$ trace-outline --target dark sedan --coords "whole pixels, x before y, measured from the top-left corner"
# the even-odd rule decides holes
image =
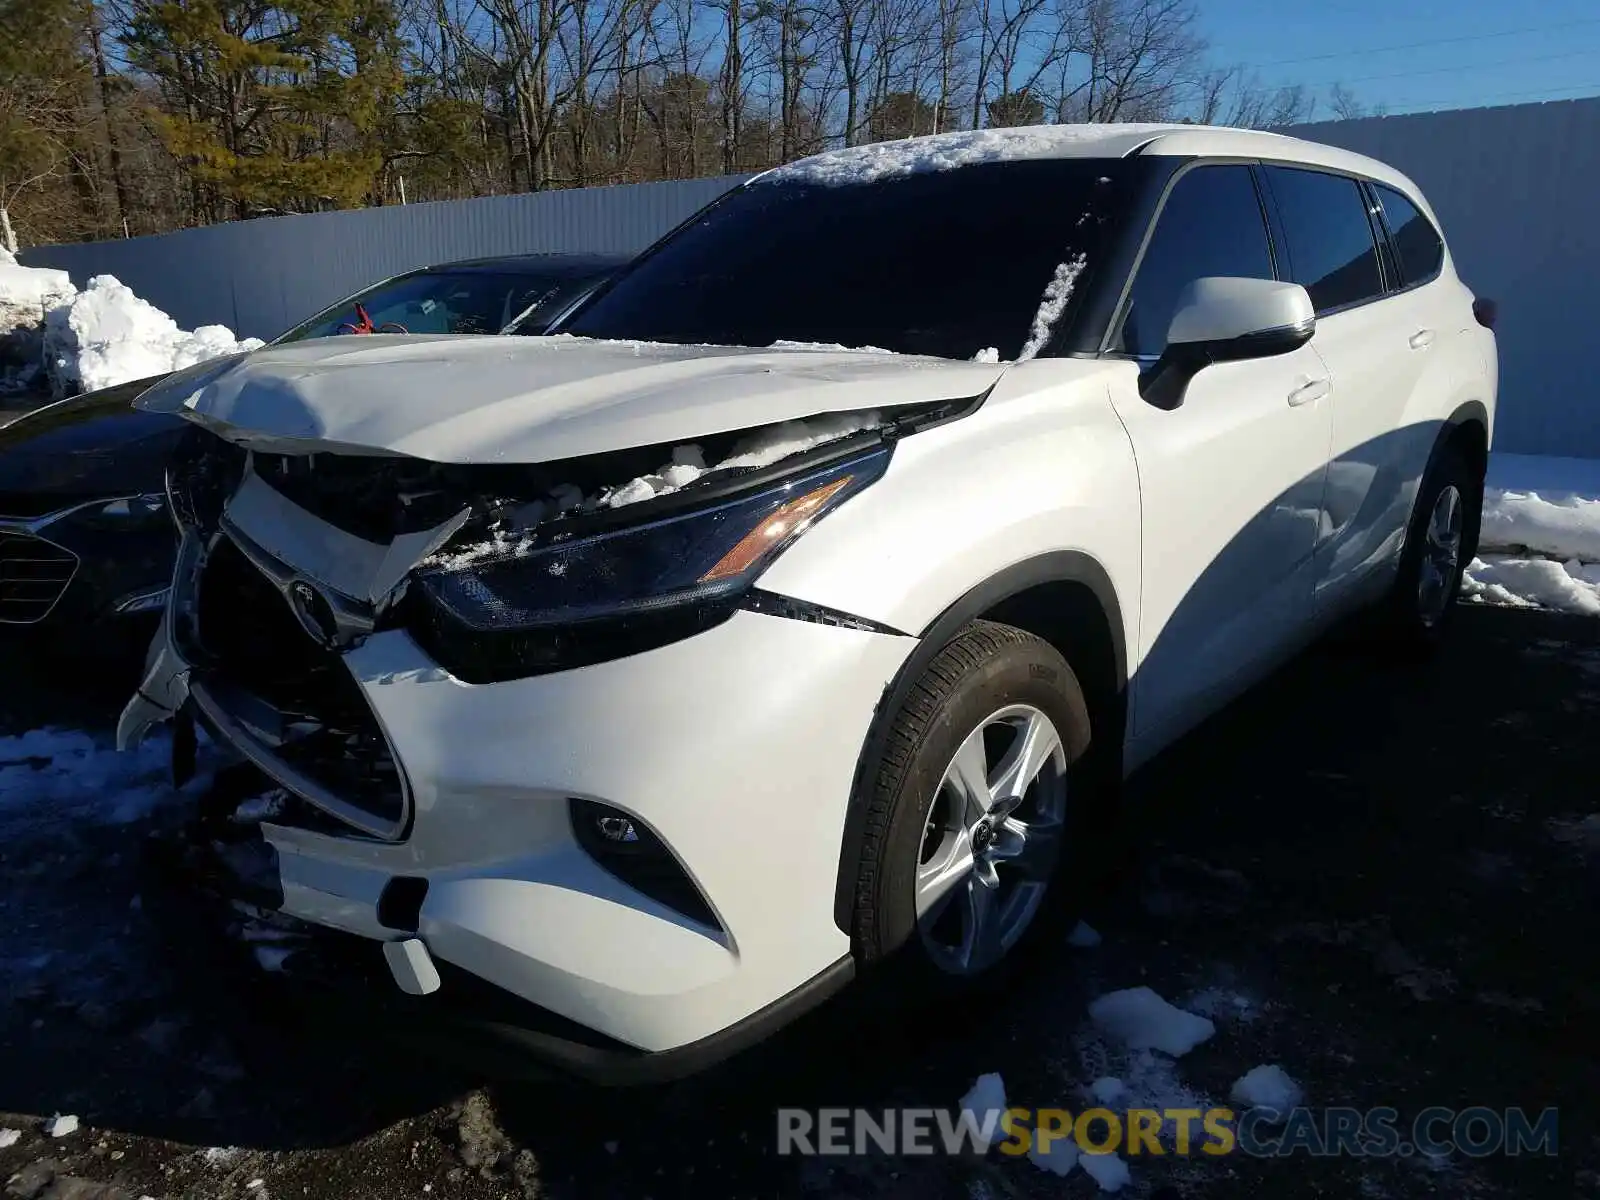
[[[51,404],[0,428],[0,632],[41,624],[84,630],[162,608],[176,541],[165,507],[163,466],[187,424],[181,417],[133,410],[130,403],[157,379],[144,379]],[[628,260],[623,256],[533,255],[447,263],[394,277],[334,305],[275,339],[274,344],[310,338],[383,332],[541,334],[573,302]]]

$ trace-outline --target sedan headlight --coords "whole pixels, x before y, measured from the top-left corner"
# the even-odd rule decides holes
[[[709,498],[694,507],[639,523],[530,545],[496,558],[466,560],[463,566],[438,566],[420,573],[417,581],[435,616],[420,633],[425,645],[447,670],[472,682],[509,678],[615,657],[693,633],[727,617],[768,564],[817,520],[883,475],[890,453],[884,446],[772,482]]]

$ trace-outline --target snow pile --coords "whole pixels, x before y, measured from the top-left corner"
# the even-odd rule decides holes
[[[14,1128],[0,1128],[0,1149],[7,1148],[16,1144],[21,1139],[21,1131]]]
[[[45,346],[46,364],[57,392],[78,390],[91,391],[125,382],[170,373],[219,356],[257,349],[264,344],[258,339],[236,340],[230,330],[220,325],[203,326],[191,333],[182,331],[171,317],[140,298],[111,275],[92,277],[87,288],[69,303],[51,310],[46,319]]]
[[[47,312],[70,301],[76,293],[65,271],[27,268],[17,265],[10,255],[0,258],[0,392],[28,388],[36,384],[43,369],[44,326]]]
[[[181,331],[174,320],[109,275],[95,276],[80,294],[65,271],[19,266],[10,255],[0,261],[0,391],[32,387],[46,381],[57,397],[168,373],[222,355],[255,349],[264,344],[258,339],[237,340],[226,326],[208,325],[191,332]]]
[[[67,1136],[77,1131],[80,1125],[79,1118],[75,1115],[62,1115],[58,1114],[44,1123],[44,1131],[50,1138],[59,1138]]]
[[[1071,296],[1076,282],[1086,265],[1086,258],[1082,253],[1056,267],[1054,274],[1043,295],[1040,306],[1035,315],[1029,335],[1018,356],[1018,361],[1026,361],[1033,358],[1043,349],[1060,319]]]
[[[1172,127],[1155,124],[1116,123],[1000,128],[958,132],[875,143],[827,152],[774,169],[753,182],[793,183],[838,186],[871,183],[891,178],[1007,160],[1036,159],[1066,156],[1077,144],[1129,135],[1156,134]]]
[[[1541,607],[1600,617],[1600,460],[1493,454],[1485,494],[1479,556],[1468,565],[1462,592],[1468,600],[1524,607]]]
[[[1242,1107],[1268,1109],[1284,1118],[1303,1101],[1303,1089],[1277,1064],[1264,1064],[1254,1068],[1233,1083],[1229,1097]]]
[[[1211,1020],[1176,1008],[1147,986],[1105,994],[1090,1003],[1089,1014],[1096,1027],[1135,1050],[1156,1050],[1173,1057],[1180,1057],[1215,1034],[1215,1025]]]

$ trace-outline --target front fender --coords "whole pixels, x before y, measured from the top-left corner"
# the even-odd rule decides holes
[[[1141,528],[1138,478],[1131,442],[1110,404],[1103,370],[1097,364],[1057,359],[1020,364],[1009,371],[986,402],[972,415],[909,436],[897,446],[886,476],[808,530],[762,577],[761,588],[876,621],[907,633],[920,634],[959,599],[1018,564],[1050,554],[1070,551],[1098,562],[1120,602],[1125,645],[1135,646],[1141,567]]]

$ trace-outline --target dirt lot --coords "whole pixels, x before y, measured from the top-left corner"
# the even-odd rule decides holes
[[[1059,948],[999,1001],[908,1019],[875,1015],[846,1000],[815,1014],[756,1052],[704,1077],[658,1090],[598,1093],[564,1082],[499,1086],[429,1066],[404,1049],[327,1036],[278,1003],[267,979],[198,959],[137,907],[141,834],[160,814],[123,824],[28,820],[0,811],[0,1124],[23,1132],[0,1156],[7,1197],[106,1200],[122,1197],[628,1197],[800,1195],[993,1198],[1098,1194],[1081,1170],[1063,1179],[1006,1156],[811,1160],[774,1153],[776,1107],[953,1105],[981,1072],[1000,1071],[1012,1104],[1081,1106],[1080,1085],[1116,1074],[1146,1098],[1225,1101],[1232,1081],[1258,1063],[1279,1063],[1305,1087],[1308,1105],[1395,1106],[1407,1119],[1425,1106],[1560,1109],[1556,1157],[1133,1159],[1129,1194],[1185,1197],[1600,1197],[1600,954],[1600,848],[1583,819],[1600,808],[1600,623],[1506,610],[1465,608],[1445,657],[1427,670],[1385,666],[1338,643],[1318,648],[1158,763],[1134,788],[1122,848],[1095,889],[1090,919],[1105,937],[1097,949]],[[1217,1035],[1175,1063],[1130,1057],[1095,1036],[1084,1010],[1097,994],[1142,984],[1217,1020]],[[60,721],[106,727],[113,706],[13,658],[0,663],[0,734]],[[81,1130],[50,1140],[39,1118],[77,1114]]]

